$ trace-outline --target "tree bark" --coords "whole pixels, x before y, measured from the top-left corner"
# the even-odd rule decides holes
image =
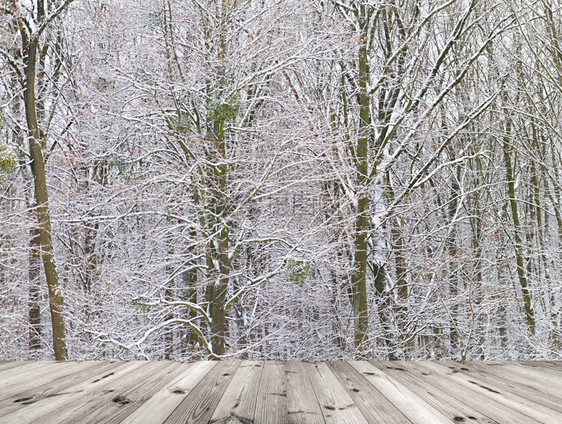
[[[510,139],[511,135],[512,121],[508,118],[504,132],[505,136],[502,143],[503,153],[506,170],[506,174],[510,207],[513,226],[514,250],[516,261],[517,272],[522,294],[526,321],[529,333],[534,337],[535,331],[535,316],[532,304],[531,294],[529,288],[525,265],[525,261],[523,249],[522,230],[519,215],[519,211],[516,196],[515,175],[512,160],[512,147]]]
[[[48,288],[53,340],[53,347],[56,360],[65,360],[68,356],[66,342],[66,335],[64,315],[64,302],[55,261],[51,232],[51,224],[43,149],[41,143],[42,137],[38,125],[35,94],[35,85],[38,42],[37,38],[28,39],[25,30],[21,29],[23,46],[26,52],[25,59],[25,81],[24,102],[29,141],[29,151],[31,159],[31,170],[34,181],[34,190],[41,256]]]
[[[368,20],[365,5],[360,5],[360,13],[361,37],[359,52],[359,135],[355,149],[357,204],[354,238],[354,265],[352,277],[352,284],[354,323],[355,359],[367,359],[369,322],[367,296],[367,250],[368,246],[367,237],[370,228],[368,214],[370,205],[368,187],[368,148],[370,136],[370,100],[368,91],[369,71],[367,43],[368,43]]]
[[[40,297],[40,283],[39,279],[41,270],[40,237],[38,229],[31,232],[30,249],[28,258],[29,268],[28,272],[29,288],[29,347],[30,351],[35,351],[41,349],[41,335],[42,331],[41,324]]]

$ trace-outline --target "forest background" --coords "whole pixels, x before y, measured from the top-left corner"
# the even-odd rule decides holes
[[[562,8],[559,0],[0,0],[0,359],[310,359],[562,359],[562,135]]]

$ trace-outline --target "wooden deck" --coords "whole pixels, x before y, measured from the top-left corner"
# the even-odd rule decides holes
[[[165,362],[0,362],[0,423],[12,424],[33,423],[146,423],[150,424],[173,423],[384,423],[542,423],[555,424],[562,423],[562,362],[472,362],[463,364],[452,362],[224,362],[187,363]]]

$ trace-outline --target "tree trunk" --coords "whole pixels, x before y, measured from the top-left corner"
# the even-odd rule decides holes
[[[516,196],[515,175],[511,156],[512,150],[511,139],[510,141],[512,123],[508,117],[505,130],[505,136],[502,144],[504,160],[505,164],[509,199],[513,227],[514,247],[514,251],[516,259],[517,273],[522,292],[526,323],[530,334],[534,337],[535,331],[535,319],[525,266],[525,261],[523,249],[522,231],[519,216],[518,206]]]
[[[368,337],[369,322],[367,296],[367,237],[369,229],[369,221],[368,214],[370,205],[368,187],[368,149],[370,130],[370,100],[368,92],[369,69],[367,45],[367,22],[365,5],[361,5],[361,44],[359,50],[359,82],[360,86],[359,99],[359,135],[355,152],[356,159],[357,205],[354,238],[354,265],[352,279],[354,322],[355,359],[367,359],[369,342]]]
[[[65,322],[63,313],[64,303],[54,256],[54,252],[51,235],[51,224],[48,200],[45,166],[41,141],[42,137],[38,127],[35,93],[35,83],[38,40],[35,38],[29,39],[22,28],[23,47],[26,51],[25,62],[25,81],[24,101],[29,141],[29,151],[31,159],[31,170],[34,180],[34,189],[41,255],[48,288],[52,327],[53,345],[56,360],[64,360],[68,358],[66,342]]]
[[[38,229],[31,232],[30,249],[28,258],[29,268],[28,272],[29,288],[29,347],[30,351],[35,351],[41,349],[41,335],[42,331],[41,326],[40,295],[40,269],[41,265],[40,246],[40,237]]]
[[[195,260],[194,262],[189,262],[190,269],[186,270],[183,274],[183,288],[186,294],[185,298],[188,302],[197,303],[197,295],[198,273]],[[199,341],[199,337],[196,332],[190,328],[188,329],[184,349],[184,353],[193,353]],[[195,321],[197,317],[197,312],[189,308],[186,312],[188,314],[187,318],[192,321]],[[197,257],[197,250],[195,246],[189,250],[191,255],[195,258]],[[192,229],[191,236],[195,239],[196,235],[196,231]]]
[[[458,333],[458,327],[461,310],[458,297],[459,293],[459,263],[458,258],[459,252],[456,243],[456,225],[454,222],[457,212],[458,204],[458,200],[460,192],[459,180],[461,177],[460,166],[457,166],[456,171],[451,184],[451,196],[448,203],[448,212],[447,210],[449,224],[453,227],[449,230],[446,242],[449,256],[449,294],[452,301],[451,308],[451,323],[449,332],[450,352],[450,356],[457,357],[460,349],[460,339],[462,335]]]

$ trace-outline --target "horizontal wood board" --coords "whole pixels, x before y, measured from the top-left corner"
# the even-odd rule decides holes
[[[0,362],[0,424],[51,423],[208,423],[241,424],[344,423],[444,423],[555,424],[562,423],[562,362],[379,362],[287,362],[235,361],[183,363],[175,362],[69,362]]]

